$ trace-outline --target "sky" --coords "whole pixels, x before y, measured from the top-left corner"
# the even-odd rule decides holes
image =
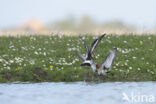
[[[79,19],[80,18],[86,15],[87,15],[99,22],[105,22],[115,20],[119,20],[124,22],[128,24],[131,24],[140,28],[145,28],[150,29],[154,27],[156,27],[156,0],[0,0],[0,29],[1,29],[13,26],[18,26],[31,19],[38,19],[46,23],[54,22],[54,21],[63,19],[71,15]]]

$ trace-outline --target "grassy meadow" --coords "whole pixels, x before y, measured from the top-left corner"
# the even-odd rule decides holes
[[[28,36],[6,37],[0,37],[0,82],[10,82],[19,81],[26,82],[24,81],[34,82],[53,81],[57,82],[64,81],[62,82],[85,81],[156,81],[156,35],[108,35],[104,37],[99,45],[95,51],[95,62],[103,63],[106,57],[110,50],[114,47],[118,47],[118,55],[116,60],[112,67],[112,69],[108,76],[100,76],[99,77],[97,73],[93,73],[91,69],[82,67],[80,65],[82,62],[77,56],[75,51],[85,54],[85,48],[81,40],[79,40],[78,36],[69,36],[71,37],[63,36],[48,36],[39,35],[35,36]],[[83,36],[89,45],[96,39],[96,36],[85,35]]]

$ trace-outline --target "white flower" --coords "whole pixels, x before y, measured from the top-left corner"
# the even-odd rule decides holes
[[[125,65],[127,66],[128,65],[125,61]]]
[[[125,43],[127,43],[127,41],[122,41]]]
[[[132,68],[133,67],[129,67],[130,71]]]
[[[140,70],[140,68],[137,69]]]
[[[119,69],[114,69],[117,70]]]
[[[46,52],[44,52],[43,55],[46,56]]]
[[[143,56],[141,59],[144,60]]]
[[[6,69],[10,70],[11,69],[8,65],[6,68]]]
[[[14,63],[14,61],[13,60],[9,60],[10,63]]]
[[[126,62],[129,62],[129,60],[126,60]]]
[[[24,59],[19,57],[16,57],[14,58],[16,63],[20,63],[23,62]]]
[[[4,59],[0,59],[0,62],[3,62]]]
[[[34,61],[33,59],[28,62],[33,65],[35,64],[35,59]]]
[[[151,70],[151,74],[154,74],[153,70],[152,72]]]
[[[68,48],[68,51],[75,51],[77,49],[75,48]]]
[[[35,50],[34,54],[38,55],[38,52],[36,51]]]
[[[45,41],[45,44],[48,44],[48,41]]]
[[[39,48],[38,47],[38,51],[41,51],[43,49]]]
[[[152,37],[148,37],[149,41],[151,38]]]

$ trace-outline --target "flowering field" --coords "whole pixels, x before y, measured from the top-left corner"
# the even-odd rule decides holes
[[[100,63],[104,62],[106,56],[113,47],[118,47],[118,55],[110,73],[109,73],[107,77],[102,76],[98,76],[97,73],[93,73],[90,68],[79,67],[82,62],[77,56],[76,51],[85,54],[85,49],[83,44],[81,40],[77,37],[72,37],[62,36],[58,36],[30,36],[4,37],[0,37],[0,82],[26,81],[34,82],[49,81],[63,81],[67,82],[74,81],[156,81],[156,35],[140,35],[142,36],[134,35],[124,35],[120,36],[116,35],[108,35],[104,37],[99,45],[95,51],[95,61]],[[90,45],[97,36],[89,36],[85,35],[83,37],[87,42]]]

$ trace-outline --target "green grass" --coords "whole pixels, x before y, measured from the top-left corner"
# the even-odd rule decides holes
[[[117,59],[113,65],[111,72],[107,76],[98,76],[97,73],[93,73],[90,68],[79,67],[82,62],[77,56],[75,52],[76,50],[81,53],[85,53],[85,49],[83,44],[78,37],[65,37],[59,38],[59,36],[32,36],[10,37],[0,37],[0,82],[26,81],[34,82],[51,81],[59,82],[60,81],[70,82],[75,81],[156,81],[156,35],[140,35],[142,36],[134,35],[124,35],[120,36],[112,35],[108,35],[103,38],[101,42],[95,51],[95,61],[100,63],[104,62],[106,56],[113,47],[119,48]],[[94,36],[85,35],[84,37],[89,45],[91,44],[96,37]],[[51,69],[50,66],[55,66]]]

